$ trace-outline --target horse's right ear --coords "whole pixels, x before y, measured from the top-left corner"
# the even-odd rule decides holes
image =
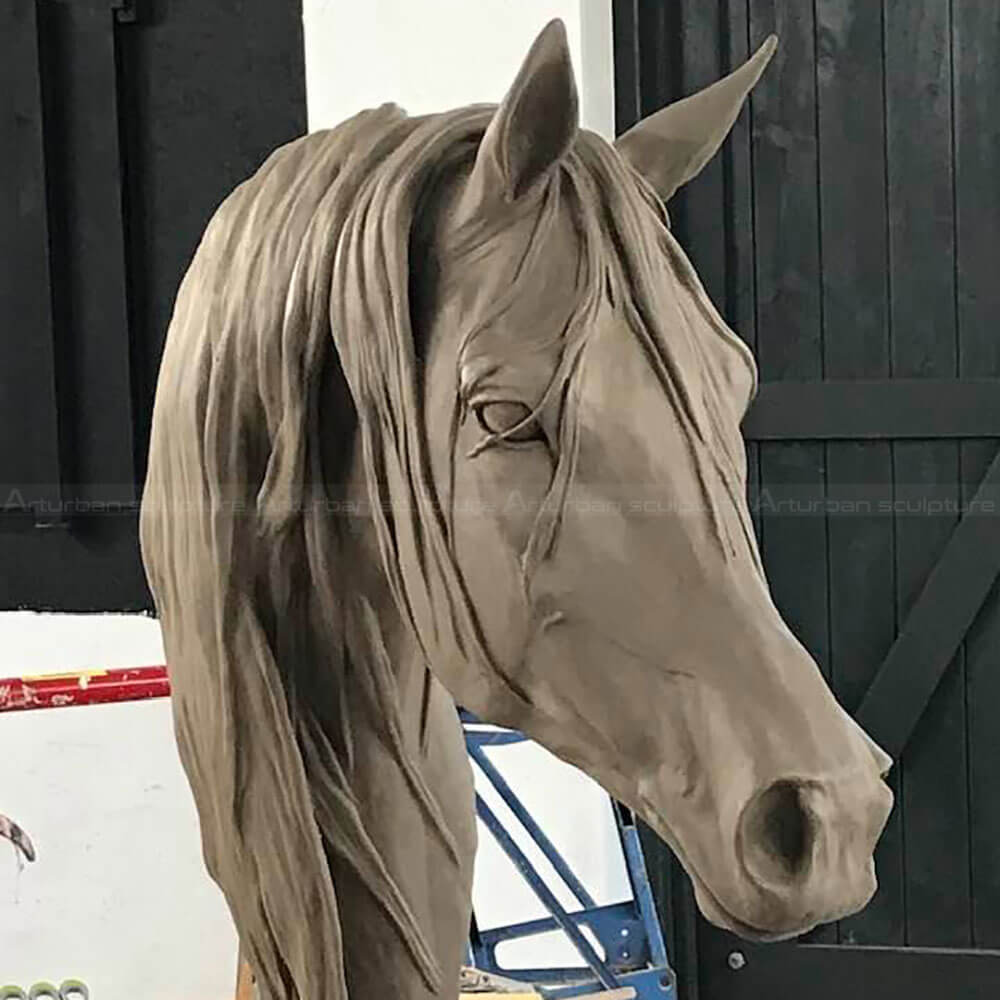
[[[616,140],[615,147],[654,188],[665,203],[684,184],[697,175],[714,155],[733,126],[747,96],[762,74],[777,47],[777,38],[771,34],[748,61],[722,80],[643,119]]]
[[[545,26],[531,47],[515,79],[490,123],[480,145],[463,201],[463,208],[472,211],[486,204],[500,200],[513,202],[555,166],[570,147],[578,128],[578,100],[565,28],[561,20],[555,18]]]

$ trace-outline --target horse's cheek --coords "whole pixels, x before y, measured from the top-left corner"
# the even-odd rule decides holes
[[[453,521],[456,556],[461,573],[491,650],[500,660],[509,664],[519,661],[530,615],[522,580],[521,559],[551,478],[551,467],[548,458],[529,449],[493,450],[461,462],[456,469]]]
[[[461,463],[456,471],[456,517],[465,516],[465,532],[476,544],[486,561],[496,557],[495,549],[501,549],[518,563],[528,544],[536,519],[546,500],[553,473],[551,457],[544,447],[511,447],[497,446]]]

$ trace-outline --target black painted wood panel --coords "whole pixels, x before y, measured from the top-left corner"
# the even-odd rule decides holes
[[[62,453],[58,404],[56,326],[54,313],[47,167],[52,144],[46,141],[45,122],[53,107],[52,95],[42,75],[43,59],[39,44],[39,21],[34,0],[13,0],[0,6],[0,79],[6,100],[0,114],[0,180],[5,196],[0,207],[0,330],[0,409],[0,511],[36,500],[36,509],[58,510],[62,500]]]
[[[888,149],[889,260],[892,372],[901,377],[955,377],[958,347],[955,308],[951,61],[949,6],[934,0],[890,0],[885,7],[886,126]],[[966,784],[955,777],[965,775],[964,657],[959,651],[928,706],[902,755],[900,809],[904,830],[906,944],[959,947],[969,944],[968,826]],[[901,516],[896,519],[897,613],[904,619],[944,551],[958,518],[954,513]],[[958,446],[950,442],[900,442],[893,445],[896,491],[937,488],[954,502],[959,494]]]
[[[752,0],[748,7],[749,49],[756,49],[771,32],[786,40],[754,92],[751,123],[756,274],[756,354],[762,381],[823,378],[823,324],[820,272],[820,215],[816,176],[819,168],[815,118],[815,15],[810,5],[790,5],[767,0]],[[786,620],[829,678],[828,576],[826,572],[828,548],[827,519],[809,513],[789,515],[783,506],[771,503],[773,497],[792,492],[798,501],[797,510],[822,510],[826,499],[826,454],[822,443],[760,443],[758,457],[761,550],[774,600]],[[815,941],[837,940],[835,928],[819,927],[808,936]],[[701,220],[687,220],[692,234],[701,228]],[[804,564],[815,571],[803,575]]]
[[[1000,951],[945,950],[813,945],[793,947],[747,946],[728,935],[718,935],[706,948],[703,996],[734,1000],[769,1000],[773,998],[795,1000],[935,1000],[945,997],[960,1000],[994,1000],[1000,975]],[[746,964],[738,970],[731,969],[726,959],[735,947],[744,955]]]
[[[808,936],[810,943],[750,946],[695,917],[697,970],[688,970],[690,946],[675,955],[683,984],[696,981],[699,1000],[768,996],[986,997],[996,992],[1000,943],[1000,671],[1000,496],[990,471],[997,459],[1000,285],[996,279],[1000,232],[1000,123],[994,106],[1000,87],[1000,7],[994,4],[901,0],[728,0],[703,4],[671,3],[677,35],[645,41],[640,58],[649,62],[661,41],[678,73],[665,78],[672,91],[655,97],[681,97],[734,67],[772,30],[781,46],[715,166],[669,205],[676,231],[727,318],[754,348],[765,384],[744,425],[752,459],[748,491],[758,510],[765,563],[779,607],[819,660],[839,700],[900,752],[891,776],[898,804],[877,850],[880,892],[862,913]],[[665,907],[677,904],[678,867],[662,847],[650,857]],[[737,972],[727,959],[735,949],[747,959]],[[638,77],[636,107],[644,107],[643,81]],[[615,39],[619,57],[630,43]]]
[[[956,252],[956,316],[959,334],[959,375],[993,376],[1000,373],[1000,337],[997,332],[997,318],[1000,314],[1000,282],[996,281],[998,235],[1000,231],[1000,140],[996,102],[1000,87],[1000,5],[985,3],[955,3],[952,24],[952,60]],[[1000,949],[1000,767],[1000,728],[997,724],[997,710],[1000,705],[1000,595],[995,584],[969,631],[965,645],[965,701],[967,717],[968,781],[970,827],[971,943],[978,947]],[[973,495],[1000,446],[1000,440],[964,443],[960,454],[963,500]]]
[[[869,0],[827,0],[816,4],[816,111],[822,256],[824,376],[839,380],[882,378],[890,375],[888,317],[886,150],[882,63],[882,17],[880,7]],[[879,514],[854,516],[846,505],[844,514],[829,512],[830,672],[832,690],[849,710],[855,710],[894,634],[894,533],[891,519]],[[902,943],[904,910],[901,812],[893,812],[878,846],[876,862],[881,888],[867,910],[838,924],[836,939],[849,944]],[[889,443],[856,441],[830,442],[826,447],[830,498],[871,500],[891,493],[891,456]],[[894,794],[899,797],[898,773],[890,776]],[[870,409],[881,413],[885,403],[881,397]]]
[[[753,239],[754,225],[754,201],[751,114],[753,96],[739,116],[721,152],[725,197],[722,215],[725,228],[723,251],[725,255],[725,299],[715,303],[731,326],[756,354],[757,344],[757,314],[756,263]],[[720,49],[723,56],[720,73],[728,73],[744,63],[751,55],[749,9],[743,4],[721,5],[724,13],[720,20]],[[760,506],[760,467],[759,446],[756,441],[747,440],[747,482],[751,513],[758,541],[761,537]]]
[[[62,422],[64,498],[66,505],[61,521],[71,522],[77,510],[96,504],[129,504],[135,501],[134,427],[130,359],[123,192],[123,162],[120,148],[115,13],[110,2],[44,3],[38,5],[42,77],[52,98],[48,103],[45,124],[48,149],[46,183],[49,192],[53,288],[59,339],[59,386]]]
[[[0,609],[27,606],[80,611],[143,608],[150,604],[140,565],[135,516],[160,353],[178,284],[213,209],[277,146],[306,131],[301,4],[246,0],[202,4],[186,0],[14,0],[0,6],[0,146],[6,151],[0,170],[5,197],[0,205],[0,491]]]

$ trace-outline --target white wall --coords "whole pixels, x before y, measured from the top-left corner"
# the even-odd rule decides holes
[[[167,701],[0,714],[0,811],[21,823],[35,842],[39,860],[23,868],[0,842],[0,984],[82,978],[98,1000],[134,995],[147,1000],[228,1000],[234,995],[236,939],[222,896],[204,873],[193,803],[177,757]],[[305,0],[305,37],[310,129],[328,127],[361,109],[393,99],[412,114],[502,98],[535,35],[550,18],[560,16],[566,24],[580,90],[582,123],[609,138],[613,133],[610,0]],[[589,781],[536,747],[519,746],[497,750],[493,757],[600,903],[626,896],[627,881],[606,796]],[[0,613],[0,677],[91,668],[146,665],[164,661],[157,623],[138,616],[61,616]],[[483,927],[534,918],[544,911],[484,830],[473,899]],[[526,964],[574,962],[575,955],[562,941],[550,940],[520,949],[517,956]],[[502,817],[507,810],[487,788],[482,792]],[[565,904],[573,905],[564,889],[552,885]],[[519,837],[529,854],[540,861],[538,853]]]
[[[560,17],[565,23],[580,92],[582,125],[610,138],[613,134],[613,85],[610,0],[320,0],[305,0],[306,71],[310,130],[328,128],[364,108],[393,100],[411,114],[434,112],[476,102],[500,102],[537,33],[551,18]]]
[[[178,760],[167,699],[153,701],[0,714],[0,811],[19,823],[33,840],[38,856],[34,863],[22,866],[10,844],[0,840],[0,984],[81,979],[90,987],[93,1000],[133,996],[149,1000],[231,1000],[235,985],[236,939],[224,900],[203,869],[194,804]],[[60,615],[17,612],[0,614],[0,678],[88,669],[160,664],[165,661],[157,621],[133,615]]]

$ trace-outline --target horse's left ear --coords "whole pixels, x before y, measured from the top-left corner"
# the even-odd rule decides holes
[[[501,198],[508,203],[515,200],[556,165],[570,147],[578,129],[578,99],[565,28],[561,20],[555,18],[545,26],[532,45],[514,81],[490,123],[480,145],[467,190],[470,207]]]
[[[669,105],[639,122],[616,140],[615,147],[654,188],[665,202],[684,184],[698,174],[719,148],[731,129],[747,96],[760,77],[777,47],[777,38],[772,34],[745,64],[723,79],[693,95]]]

